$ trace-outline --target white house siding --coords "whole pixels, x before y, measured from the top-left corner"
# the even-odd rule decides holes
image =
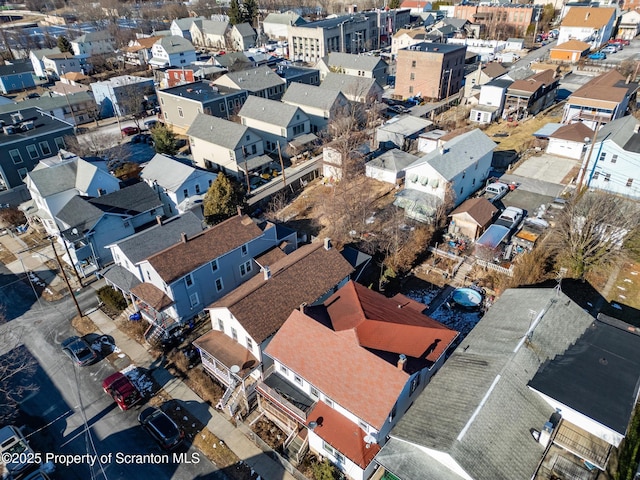
[[[352,480],[367,480],[372,475],[375,470],[375,461],[372,461],[369,465],[366,472],[358,465],[352,462],[349,458],[345,457],[344,463],[338,463],[336,457],[324,449],[323,446],[324,441],[316,434],[313,431],[309,430],[308,436],[309,448],[327,458],[335,465],[339,465],[341,470]]]
[[[94,252],[101,266],[113,260],[110,250],[103,247],[135,233],[134,228],[130,219],[126,219],[118,215],[105,215],[96,225],[92,236]]]
[[[479,104],[498,108],[497,112],[498,116],[502,111],[504,105],[505,93],[505,88],[491,85],[482,85],[479,100]]]
[[[365,172],[366,170],[366,176],[374,179],[395,185],[397,180],[397,175],[395,171],[385,170],[374,166],[366,165]]]
[[[640,162],[640,154],[626,151],[610,140],[605,141],[599,156],[601,142],[594,144],[593,151],[587,167],[585,175],[587,180],[590,178],[594,164],[597,162],[594,174],[589,184],[589,188],[594,188],[616,194],[635,199],[640,199],[640,177],[638,169]],[[631,186],[626,186],[631,178]],[[614,163],[614,155],[618,155]],[[611,176],[607,181],[607,175]]]
[[[262,362],[262,351],[260,346],[256,341],[244,328],[241,324],[226,307],[208,308],[211,321],[212,330],[221,331],[230,338],[233,338],[232,333],[232,328],[236,331],[238,343],[253,354],[259,362]],[[260,377],[260,370],[256,370],[252,376]],[[247,338],[251,341],[252,349],[247,348]],[[219,320],[223,321],[223,329],[220,328]]]
[[[199,138],[190,137],[190,142],[193,158],[196,165],[202,168],[208,168],[206,160],[223,167],[225,171],[232,172],[239,176],[238,161],[244,161],[244,153],[242,149],[242,145],[238,148],[231,150],[227,148],[207,141]],[[243,139],[242,144],[245,145],[246,158],[247,160],[264,154],[264,144],[261,138],[251,132],[247,132]],[[256,145],[256,154],[251,153],[251,145]],[[245,140],[248,134],[250,140]]]
[[[495,112],[489,112],[482,109],[472,109],[469,118],[470,121],[485,124],[493,122]]]
[[[581,158],[584,147],[583,143],[560,139],[550,138],[548,144],[546,151],[548,153],[578,160]]]
[[[567,27],[561,26],[557,42],[557,46],[572,39],[583,41],[590,44],[592,49],[596,49],[598,48],[608,41],[611,36],[614,22],[611,20],[605,27],[601,29],[597,35],[593,33],[598,29],[583,27]],[[589,42],[588,38],[593,36],[593,40]]]

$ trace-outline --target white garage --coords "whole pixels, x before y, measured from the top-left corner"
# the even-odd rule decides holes
[[[580,121],[572,124],[566,125],[558,129],[550,135],[548,145],[546,151],[547,153],[574,159],[579,160],[586,146],[592,139],[594,132]]]

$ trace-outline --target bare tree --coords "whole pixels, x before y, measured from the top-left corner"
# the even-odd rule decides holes
[[[555,228],[549,238],[549,245],[556,256],[558,265],[568,268],[577,278],[584,279],[590,272],[606,270],[625,259],[624,239],[633,235],[638,231],[638,206],[628,200],[603,192],[584,192],[571,200],[559,214]]]
[[[92,131],[80,136],[68,136],[64,138],[66,149],[82,158],[91,157],[97,157],[106,161],[110,170],[113,170],[130,159],[130,152],[124,145],[120,144],[120,139],[119,135],[96,131]]]

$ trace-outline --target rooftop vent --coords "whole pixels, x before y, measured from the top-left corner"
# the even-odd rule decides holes
[[[31,120],[22,123],[21,128],[24,131],[33,130],[34,128],[34,122]]]

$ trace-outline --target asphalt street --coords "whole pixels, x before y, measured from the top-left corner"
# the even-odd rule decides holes
[[[123,480],[155,478],[160,479],[219,479],[220,475],[215,466],[192,446],[186,445],[178,452],[186,455],[179,460],[161,451],[155,442],[138,424],[137,417],[140,407],[124,412],[120,411],[110,397],[102,391],[101,381],[116,370],[104,359],[88,367],[76,367],[60,349],[60,343],[75,332],[69,323],[76,310],[70,297],[51,303],[36,299],[31,288],[0,264],[0,302],[4,308],[7,321],[0,328],[0,361],[12,352],[17,352],[21,356],[32,356],[38,364],[34,374],[18,379],[25,384],[37,385],[38,389],[25,397],[21,403],[21,413],[17,422],[18,426],[26,425],[29,441],[35,451],[45,455],[80,455],[65,465],[62,457],[57,457],[55,478],[75,480],[100,479]],[[76,295],[83,312],[98,305],[95,292],[90,286]],[[156,454],[152,457],[132,457],[138,454]]]

